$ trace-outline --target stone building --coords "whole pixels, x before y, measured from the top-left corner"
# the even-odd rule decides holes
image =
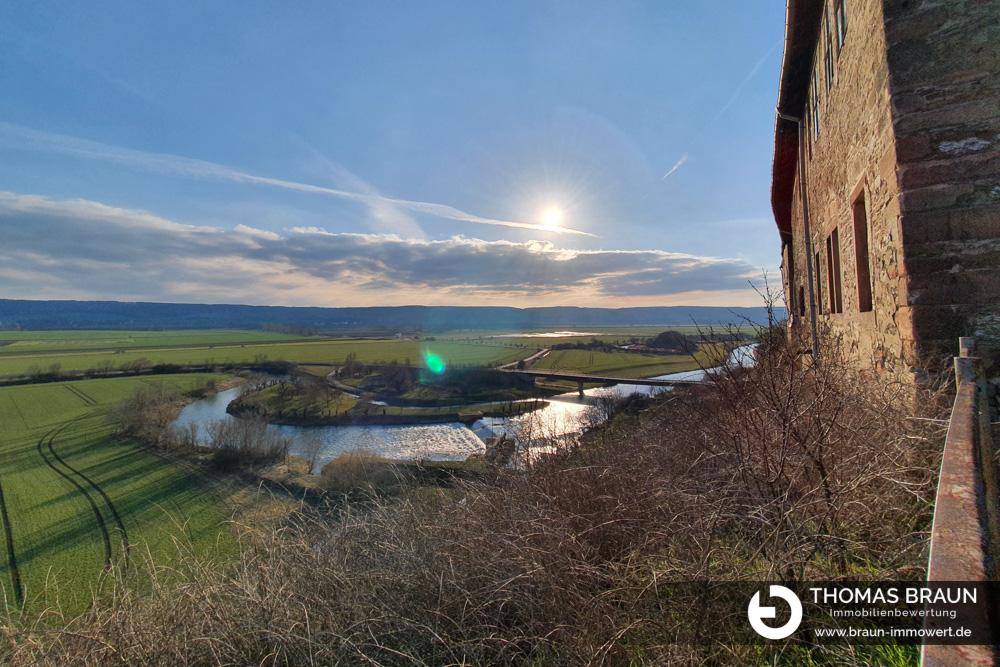
[[[1000,337],[1000,0],[788,0],[784,50],[777,110],[771,203],[781,239],[783,280],[791,327],[810,339],[810,330],[831,331],[857,362],[903,375],[920,374],[942,356],[954,354],[959,336],[976,336],[995,378]]]

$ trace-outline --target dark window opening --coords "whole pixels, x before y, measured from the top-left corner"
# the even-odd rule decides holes
[[[844,46],[846,39],[848,25],[847,21],[846,4],[846,0],[835,0],[835,17],[838,51]]]
[[[860,312],[868,312],[873,309],[868,224],[865,196],[863,190],[852,204],[854,240],[855,244],[857,288],[858,292],[858,306]]]
[[[825,34],[824,47],[824,60],[826,79],[826,87],[828,91],[832,86],[834,77],[833,56],[833,43],[831,37],[830,24],[828,16],[824,11],[824,30]]]
[[[806,313],[805,298],[805,289],[801,284],[798,288],[798,311],[800,317],[804,317]]]
[[[841,275],[840,258],[839,230],[835,228],[827,239],[827,279],[828,285],[829,307],[831,313],[842,313]]]
[[[804,133],[805,141],[807,149],[808,157],[811,160],[813,156],[813,143],[812,134],[810,126],[810,122],[812,105],[807,100],[806,105],[805,117],[806,129]]]
[[[823,314],[823,298],[821,272],[821,254],[817,251],[814,258],[814,282],[816,290],[815,299],[816,297],[816,309],[819,314]]]
[[[818,100],[818,91],[816,77],[814,72],[813,77],[811,110],[812,114],[812,120],[814,139],[818,139],[820,133],[820,129],[818,107],[819,107]]]

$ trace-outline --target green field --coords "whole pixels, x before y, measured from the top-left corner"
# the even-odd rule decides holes
[[[161,564],[168,564],[176,551],[175,540],[188,541],[198,553],[232,553],[236,544],[225,522],[228,517],[203,480],[140,447],[115,437],[107,418],[107,408],[131,394],[141,383],[153,381],[145,378],[118,378],[0,388],[0,488],[2,492],[0,571],[0,593],[11,607],[23,596],[30,610],[58,604],[64,611],[80,610],[90,599],[109,560],[117,562],[141,563],[146,553]],[[203,373],[156,378],[185,390],[222,377]],[[138,568],[132,567],[129,574],[135,578]]]
[[[219,330],[135,331],[58,330],[54,331],[0,331],[0,355],[7,354],[108,350],[139,348],[182,347],[201,345],[239,344],[301,340],[302,336],[261,331]]]
[[[573,349],[567,350],[554,350],[532,364],[531,369],[536,370],[571,371],[628,378],[640,378],[698,369],[698,362],[689,355],[660,355],[629,352],[607,352]]]
[[[442,357],[451,366],[489,365],[514,361],[532,353],[536,348],[521,348],[511,344],[493,340],[468,342],[451,340],[427,341],[386,339],[382,340],[358,339],[320,340],[303,339],[295,342],[256,342],[208,344],[196,341],[182,347],[134,347],[100,351],[90,350],[70,352],[54,350],[43,350],[0,353],[0,376],[12,376],[48,369],[56,363],[62,371],[75,371],[105,367],[118,367],[141,360],[154,364],[191,364],[248,362],[263,358],[282,361],[339,364],[353,351],[363,363],[409,361],[420,364],[424,351],[430,351]],[[195,332],[195,341],[205,332]],[[73,344],[64,339],[60,344]]]

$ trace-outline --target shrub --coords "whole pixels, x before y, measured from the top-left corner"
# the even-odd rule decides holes
[[[119,432],[151,445],[161,445],[169,435],[169,427],[175,416],[177,404],[181,397],[180,392],[172,385],[160,382],[152,382],[141,386],[128,398],[112,407],[110,417]]]
[[[270,429],[265,421],[256,419],[232,418],[215,422],[209,428],[210,443],[213,448],[212,462],[215,467],[222,469],[230,469],[240,465],[248,465],[268,463],[283,459],[287,454],[290,443],[289,439]]]
[[[323,467],[321,474],[321,485],[324,490],[335,495],[343,495],[360,494],[372,496],[389,494],[397,490],[400,485],[400,476],[392,462],[378,456],[367,450],[360,449],[342,453]]]

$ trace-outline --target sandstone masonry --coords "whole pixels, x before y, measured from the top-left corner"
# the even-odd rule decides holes
[[[997,353],[1000,348],[1000,0],[788,0],[785,49],[776,123],[772,202],[782,244],[785,296],[792,328],[808,329],[813,323],[835,335],[859,364],[910,377],[936,367],[941,357],[952,354],[957,336],[977,336],[991,376],[998,376]]]

